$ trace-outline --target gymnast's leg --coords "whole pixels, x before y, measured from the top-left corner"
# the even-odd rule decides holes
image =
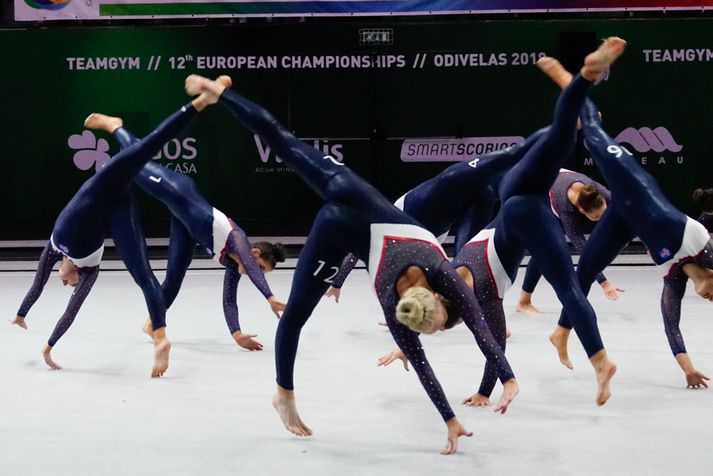
[[[595,371],[598,387],[596,401],[598,405],[602,405],[611,397],[610,381],[616,371],[616,366],[608,357],[598,330],[594,311],[580,287],[570,259],[566,243],[559,224],[549,209],[549,204],[544,196],[521,195],[511,198],[503,204],[503,233],[507,236],[521,241],[536,260],[545,278],[550,282],[563,306],[571,317],[574,327]],[[571,368],[571,363],[562,362]]]
[[[293,373],[298,344],[301,330],[329,285],[329,279],[338,269],[347,251],[335,244],[347,244],[356,239],[364,239],[364,236],[351,236],[352,217],[343,209],[333,204],[325,204],[317,215],[307,240],[300,254],[288,302],[279,322],[275,338],[275,355],[277,375],[277,390],[273,400],[273,404],[287,430],[298,436],[309,436],[313,431],[300,419],[296,406],[294,392]]]
[[[595,281],[597,274],[601,272],[614,260],[621,250],[634,236],[621,218],[616,203],[613,201],[593,231],[582,252],[576,270],[579,283],[584,294],[588,295],[591,285]],[[571,365],[568,355],[567,344],[572,325],[566,311],[563,308],[558,324],[550,337],[551,342],[557,350],[561,362],[567,366]]]
[[[146,301],[153,328],[154,352],[154,365],[151,373],[151,377],[161,377],[166,371],[169,364],[169,354],[171,345],[166,336],[165,323],[165,314],[166,310],[161,287],[153,273],[149,264],[145,241],[139,222],[133,201],[129,200],[117,205],[109,218],[111,233],[118,251],[132,277],[142,290]]]

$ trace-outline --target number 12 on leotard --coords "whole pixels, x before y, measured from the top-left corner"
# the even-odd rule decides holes
[[[335,266],[331,266],[330,269],[334,271],[332,274],[323,280],[326,283],[330,284],[332,283],[334,278],[339,271],[339,267]],[[323,268],[325,265],[327,263],[321,260],[317,260],[319,264],[316,270],[314,271],[313,276],[317,276]]]

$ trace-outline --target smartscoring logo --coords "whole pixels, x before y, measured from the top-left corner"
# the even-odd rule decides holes
[[[453,162],[471,160],[482,155],[507,148],[524,142],[524,136],[495,136],[490,137],[444,138],[421,138],[404,140],[401,149],[400,157],[403,162]]]
[[[26,4],[35,9],[50,10],[58,10],[63,8],[67,6],[72,0],[25,0]]]

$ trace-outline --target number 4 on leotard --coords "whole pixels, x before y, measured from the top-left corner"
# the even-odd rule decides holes
[[[633,154],[624,147],[615,145],[611,145],[607,147],[607,151],[612,154],[614,154],[616,158],[620,158],[623,154],[624,153],[628,154],[629,156],[633,156]]]
[[[334,271],[333,274],[332,274],[323,280],[326,283],[330,284],[332,283],[334,278],[339,271],[339,267],[335,266],[331,266],[330,269]],[[313,276],[317,276],[322,269],[326,263],[327,262],[321,261],[323,260],[318,260],[319,265],[313,274]]]

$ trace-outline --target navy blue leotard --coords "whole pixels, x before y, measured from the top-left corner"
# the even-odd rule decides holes
[[[84,183],[61,212],[55,222],[50,240],[42,254],[35,279],[17,314],[24,317],[41,293],[47,281],[53,265],[65,255],[79,268],[79,282],[73,293],[67,308],[57,325],[48,342],[52,347],[70,326],[97,277],[106,237],[111,236],[120,255],[132,277],[143,291],[154,330],[165,327],[165,306],[161,288],[150,267],[143,234],[140,227],[131,193],[131,184],[135,177],[166,141],[178,134],[197,113],[190,103],[167,118],[151,133],[143,139],[117,154],[98,172]]]
[[[417,333],[410,330],[395,319],[395,306],[399,298],[395,290],[396,279],[411,266],[417,266],[423,271],[431,288],[451,301],[454,307],[459,310],[485,356],[499,369],[498,373],[503,383],[514,376],[502,351],[485,324],[473,294],[449,263],[433,234],[422,228],[415,220],[398,209],[375,189],[347,167],[296,138],[262,108],[227,89],[219,100],[253,133],[259,134],[277,155],[293,169],[326,202],[317,215],[298,262],[288,303],[278,326],[276,337],[277,384],[286,389],[292,389],[294,364],[301,330],[329,284],[325,281],[336,272],[345,255],[350,252],[366,262],[389,328],[395,340],[412,364],[429,396],[445,421],[454,416],[441,387],[426,358]]]

